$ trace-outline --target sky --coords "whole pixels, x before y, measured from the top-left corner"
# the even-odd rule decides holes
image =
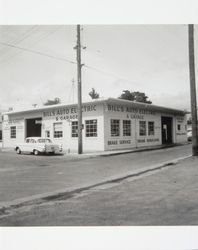
[[[145,92],[153,104],[180,109],[190,109],[190,92],[189,77],[188,54],[188,34],[187,25],[82,25],[81,36],[82,46],[87,47],[82,52],[82,62],[84,65],[82,68],[82,95],[83,101],[91,101],[89,93],[93,87],[99,93],[102,98],[112,97],[116,98],[120,96],[123,90],[138,91]],[[10,106],[15,110],[26,107],[32,107],[33,104],[40,106],[49,99],[53,99],[58,96],[63,103],[70,103],[77,102],[77,79],[76,52],[74,48],[76,44],[76,25],[9,25],[1,25],[0,30],[0,110],[7,110]],[[196,46],[198,43],[198,26],[195,24],[195,57],[198,55],[198,49]],[[196,74],[198,71],[198,65],[196,62]]]

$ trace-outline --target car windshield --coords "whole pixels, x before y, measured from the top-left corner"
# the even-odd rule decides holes
[[[50,143],[53,142],[49,139],[38,139],[37,142],[40,143]]]

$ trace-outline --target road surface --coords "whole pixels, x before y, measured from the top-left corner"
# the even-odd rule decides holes
[[[198,183],[197,158],[190,158],[180,163],[161,170],[144,174],[136,178],[130,178],[117,183],[111,183],[93,188],[80,193],[73,194],[69,196],[62,197],[51,200],[47,199],[41,203],[24,206],[1,213],[0,222],[0,226],[94,226],[127,225],[198,225]],[[155,164],[163,160],[171,159],[191,152],[189,145],[170,149],[115,156],[102,158],[89,159],[75,162],[80,168],[86,165],[88,167],[99,168],[101,171],[95,171],[95,174],[104,175],[102,172],[107,165],[111,169],[112,165],[117,169],[122,168],[123,171],[128,171],[128,166],[135,166],[142,167],[149,164]]]

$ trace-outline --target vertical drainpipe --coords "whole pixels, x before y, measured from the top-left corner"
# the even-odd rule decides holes
[[[3,130],[4,126],[4,116],[2,114],[2,150],[4,147],[4,134]]]
[[[106,123],[106,119],[108,118],[107,112],[108,110],[107,103],[106,100],[103,104],[103,119],[104,119],[103,123],[104,129],[103,127],[104,135],[103,134],[104,142],[104,152],[106,149],[106,135],[105,137],[106,133],[106,128],[105,130],[106,126],[105,127]]]
[[[135,115],[135,146],[137,149],[137,120]]]
[[[173,126],[176,128],[172,129],[175,131],[173,138],[173,143],[176,144],[177,142],[177,118],[178,117],[174,116],[174,122]]]

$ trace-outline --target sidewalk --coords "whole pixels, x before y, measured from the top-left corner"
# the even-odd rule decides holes
[[[181,144],[176,144],[160,145],[135,148],[130,149],[114,150],[95,152],[86,152],[82,154],[72,153],[69,154],[65,153],[66,158],[67,157],[76,158],[85,158],[100,157],[111,156],[125,154],[140,152],[144,152],[148,151],[159,150],[174,147],[187,145],[190,143],[185,143]]]

